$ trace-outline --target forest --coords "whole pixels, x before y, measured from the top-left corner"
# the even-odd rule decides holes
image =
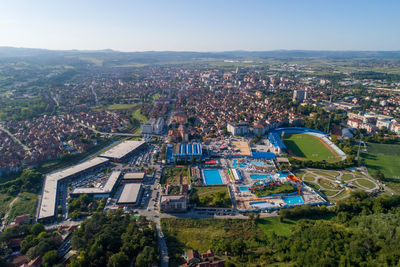
[[[226,260],[226,266],[353,266],[393,266],[398,264],[400,259],[400,250],[398,246],[400,239],[400,196],[385,196],[373,197],[364,192],[353,192],[351,197],[330,208],[305,206],[281,211],[279,221],[275,223],[272,219],[262,219],[256,215],[251,215],[248,220],[219,220],[179,219],[179,224],[173,219],[163,219],[162,224],[164,233],[167,239],[172,265],[176,266],[182,263],[181,254],[189,248],[204,250],[210,248],[214,250],[215,254]],[[287,232],[284,227],[290,227]]]
[[[145,217],[132,218],[130,215],[124,215],[121,209],[115,212],[101,213],[94,213],[92,217],[83,223],[80,228],[73,233],[71,244],[72,249],[77,250],[77,255],[72,258],[71,262],[68,266],[74,267],[83,266],[107,266],[111,267],[124,266],[130,266],[131,262],[135,266],[145,267],[150,266],[159,262],[159,255],[155,223],[147,221]]]

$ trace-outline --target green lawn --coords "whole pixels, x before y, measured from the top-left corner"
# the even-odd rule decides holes
[[[227,208],[231,208],[232,206],[231,198],[230,197],[227,186],[206,186],[202,187],[193,187],[191,192],[190,199],[191,202],[196,204],[199,207],[212,207]]]
[[[107,106],[107,109],[110,110],[123,110],[132,109],[138,106],[138,104],[115,104]]]
[[[328,197],[330,197],[338,193],[340,191],[326,190],[322,190],[323,193]]]
[[[319,190],[320,188],[321,187],[317,184],[313,182],[306,181],[305,183],[304,181],[305,184],[309,186],[315,190]]]
[[[333,178],[334,178],[339,175],[339,173],[334,171],[322,170],[315,171],[313,170],[314,173],[322,176],[327,176]]]
[[[344,174],[343,176],[342,174],[341,180],[345,182],[350,180],[354,178],[355,177],[351,174]]]
[[[148,119],[147,117],[140,113],[141,109],[142,108],[139,108],[135,109],[132,113],[132,117],[138,120],[142,123],[146,123]]]
[[[301,170],[297,170],[293,172],[295,173],[294,174],[300,178],[306,173],[305,171]]]
[[[279,184],[271,185],[258,189],[252,190],[252,194],[253,193],[258,197],[266,196],[274,194],[278,194],[287,193],[296,192],[297,188],[293,185],[290,183],[282,183],[284,184]]]
[[[337,200],[342,199],[340,198],[347,196],[345,195],[349,195],[349,191],[345,189],[338,194],[338,195],[331,199],[332,200]]]
[[[325,160],[328,162],[334,162],[340,159],[326,147],[315,137],[308,134],[286,134],[284,137],[284,142],[290,152],[295,156],[299,158],[303,158],[309,160],[317,161],[321,161]]]
[[[303,178],[304,181],[308,181],[311,182],[315,181],[315,176],[311,174],[306,174]]]
[[[357,179],[355,183],[364,187],[369,188],[367,189],[372,189],[376,187],[376,185],[372,182],[366,179]]]
[[[367,143],[367,152],[362,153],[361,155],[370,174],[373,175],[379,170],[384,174],[387,179],[385,182],[388,186],[397,191],[400,192],[400,145]]]
[[[330,180],[325,179],[322,179],[322,178],[318,180],[319,185],[320,185],[325,188],[328,189],[335,190],[339,187],[334,183],[329,181]]]
[[[291,227],[297,222],[286,218],[284,222],[279,222],[279,217],[272,217],[270,218],[266,219],[262,219],[257,223],[258,228],[262,230],[266,235],[270,235],[273,233],[280,236],[289,236]]]

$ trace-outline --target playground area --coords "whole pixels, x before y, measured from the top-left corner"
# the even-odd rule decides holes
[[[297,170],[295,174],[304,181],[304,182],[315,190],[319,192],[331,201],[338,201],[346,198],[350,195],[351,191],[362,190],[368,192],[372,192],[380,189],[379,182],[372,178],[367,176],[361,172],[344,170],[332,171],[334,170],[307,169]]]

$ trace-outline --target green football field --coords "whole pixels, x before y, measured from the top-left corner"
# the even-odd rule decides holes
[[[400,145],[367,143],[367,152],[360,153],[370,174],[373,175],[379,170],[390,180],[392,184],[390,187],[400,192]]]
[[[321,161],[325,160],[328,162],[334,162],[340,160],[340,158],[328,149],[320,140],[315,137],[308,134],[286,134],[283,141],[287,147],[289,153],[299,158],[303,158],[309,160],[317,161]]]

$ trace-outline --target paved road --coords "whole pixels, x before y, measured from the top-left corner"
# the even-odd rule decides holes
[[[94,96],[95,100],[95,104],[97,107],[98,103],[98,98],[97,94],[94,90],[94,89],[93,85],[90,85],[90,87],[91,91]]]

